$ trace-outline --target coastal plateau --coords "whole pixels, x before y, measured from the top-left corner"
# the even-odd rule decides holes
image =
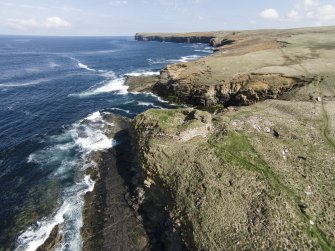
[[[198,42],[209,43],[216,48],[214,54],[191,62],[169,65],[161,71],[159,77],[128,77],[126,82],[130,87],[129,91],[151,91],[175,103],[186,104],[189,108],[169,109],[152,109],[136,117],[133,121],[125,120],[121,129],[113,133],[125,143],[107,153],[97,154],[98,170],[94,171],[98,184],[93,192],[87,195],[83,233],[85,250],[100,250],[115,247],[119,250],[335,250],[335,108],[335,26],[299,29],[221,32],[210,32],[206,34],[136,34],[136,39],[143,41]]]

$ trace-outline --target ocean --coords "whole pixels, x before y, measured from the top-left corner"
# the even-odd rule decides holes
[[[129,93],[124,83],[126,75],[155,75],[167,64],[190,61],[209,54],[213,50],[205,44],[184,44],[135,41],[133,37],[48,37],[0,36],[0,222],[0,250],[35,250],[48,236],[53,227],[60,222],[64,224],[64,239],[61,250],[81,250],[82,244],[80,233],[82,223],[83,195],[94,188],[94,183],[85,172],[87,168],[94,167],[95,163],[89,159],[89,154],[94,151],[107,149],[118,143],[104,133],[104,128],[109,122],[103,120],[103,113],[115,113],[132,118],[150,108],[166,109],[175,107],[150,93]]]

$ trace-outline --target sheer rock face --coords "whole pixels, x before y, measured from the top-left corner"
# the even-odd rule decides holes
[[[178,79],[178,73],[184,69],[183,65],[173,65],[167,67],[162,71],[160,80],[153,88],[159,95],[167,97],[176,97],[183,102],[197,106],[211,106],[221,104],[225,106],[240,106],[253,104],[268,99],[275,99],[295,88],[303,86],[312,81],[312,78],[301,77],[287,77],[280,74],[247,74],[239,76],[226,82],[223,80],[217,83],[208,83],[203,85],[194,83],[191,76],[189,79]]]
[[[156,34],[150,33],[137,33],[135,36],[135,40],[142,41],[153,41],[166,42],[187,43],[207,43],[209,44],[214,37],[214,33],[210,32],[205,32],[201,33],[178,33],[180,34],[172,33],[173,34],[165,33]]]

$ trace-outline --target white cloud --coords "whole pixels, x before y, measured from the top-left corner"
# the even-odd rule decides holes
[[[59,17],[48,17],[50,18],[46,18],[43,22],[39,21],[34,18],[27,19],[23,19],[11,18],[7,19],[6,25],[14,29],[16,29],[25,30],[31,28],[51,28],[49,29],[56,28],[66,28],[71,26],[72,25],[68,22],[64,20]]]
[[[322,4],[317,0],[300,0],[300,4],[296,4],[291,11],[287,14],[285,18],[279,20],[284,21],[302,21],[310,25],[315,25],[319,26],[324,25],[335,25],[335,4]],[[310,23],[312,21],[315,23]]]
[[[128,3],[127,0],[113,0],[111,1],[107,4],[114,5],[124,5]]]
[[[68,21],[64,20],[59,17],[49,17],[43,22],[43,26],[47,27],[48,28],[63,28],[70,27],[71,25]]]
[[[304,0],[304,4],[306,7],[310,7],[317,6],[319,5],[319,1],[317,0]]]
[[[279,14],[278,14],[277,10],[273,9],[274,8],[271,8],[263,10],[260,14],[260,17],[266,19],[277,19],[279,18]]]
[[[38,26],[38,22],[34,18],[28,19],[22,19],[11,18],[7,19],[7,26],[8,26],[15,29],[22,29],[33,28]]]
[[[326,5],[320,6],[314,10],[307,13],[307,18],[314,19],[321,21],[324,21],[335,20],[335,6],[330,4],[328,4]]]
[[[298,20],[302,18],[298,11],[296,10],[292,10],[287,14],[286,18],[287,16],[287,19],[293,21],[291,20],[295,21],[293,20]]]
[[[35,9],[40,11],[44,11],[49,10],[49,8],[42,6],[29,5],[25,4],[19,4],[21,5],[17,5],[17,7],[29,9]]]

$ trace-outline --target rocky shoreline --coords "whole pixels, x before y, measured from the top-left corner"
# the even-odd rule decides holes
[[[168,213],[165,209],[165,204],[161,200],[162,191],[149,187],[138,161],[133,144],[132,129],[131,130],[132,122],[127,118],[112,114],[106,114],[103,119],[111,122],[115,125],[108,135],[118,142],[116,146],[109,150],[104,152],[96,152],[92,157],[97,165],[96,168],[87,171],[95,181],[95,189],[85,195],[84,220],[83,226],[81,230],[83,239],[83,250],[183,250],[183,244],[179,235],[174,230]]]
[[[215,41],[216,51],[213,55],[192,62],[170,65],[161,71],[160,76],[141,77],[127,77],[126,82],[132,92],[153,92],[169,100],[194,106],[203,110],[193,108],[165,110],[151,109],[131,120],[110,114],[103,119],[115,123],[110,135],[120,144],[105,152],[98,152],[93,156],[98,168],[88,171],[96,183],[94,191],[85,195],[84,222],[82,233],[85,250],[333,250],[335,246],[334,214],[335,210],[334,158],[335,144],[335,72],[335,48],[332,43],[335,38],[335,27],[273,31],[219,32],[206,38]],[[136,40],[169,41],[160,34],[137,34]],[[194,42],[194,33],[186,36],[169,34],[175,41]]]
[[[83,250],[148,250],[148,236],[141,222],[138,217],[129,206],[125,198],[126,193],[132,189],[131,179],[133,175],[133,167],[131,150],[126,148],[129,146],[129,140],[128,129],[130,125],[130,120],[126,118],[111,114],[105,114],[104,119],[114,124],[108,136],[120,143],[107,151],[99,152],[95,152],[92,158],[96,164],[96,168],[87,171],[95,181],[95,187],[93,191],[86,194],[85,199],[83,226],[81,230],[83,239]]]

